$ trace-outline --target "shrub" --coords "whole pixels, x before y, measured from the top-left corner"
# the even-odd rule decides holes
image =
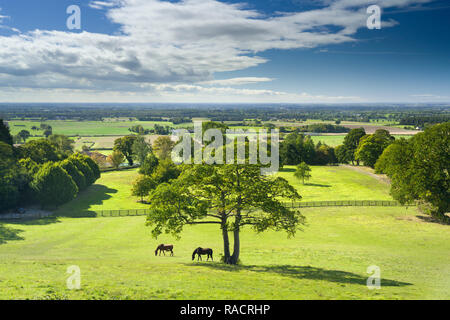
[[[58,163],[45,163],[40,169],[36,175],[32,185],[38,196],[40,202],[42,206],[56,206],[61,205],[75,198],[79,189],[71,177]]]
[[[63,160],[65,161],[60,162],[60,166],[70,175],[76,184],[79,190],[79,191],[83,190],[87,187],[86,183],[86,179],[84,175],[76,166],[73,162],[68,160]]]
[[[75,165],[79,171],[81,171],[85,178],[86,183],[86,187],[92,185],[96,180],[93,172],[89,165],[84,161],[77,156],[73,155],[67,159],[69,161]]]

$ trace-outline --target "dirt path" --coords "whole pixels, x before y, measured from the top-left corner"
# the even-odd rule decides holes
[[[370,176],[376,179],[381,182],[388,184],[392,183],[391,182],[389,178],[386,175],[382,174],[375,174],[372,168],[358,166],[346,165],[340,165],[343,167],[351,169]]]

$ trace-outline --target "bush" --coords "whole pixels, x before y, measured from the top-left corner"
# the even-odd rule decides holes
[[[89,165],[79,157],[77,155],[73,155],[67,159],[69,161],[75,165],[79,171],[81,171],[85,178],[86,183],[86,187],[87,187],[93,184],[96,180],[93,172]]]
[[[101,176],[101,172],[99,167],[95,161],[91,158],[87,156],[81,155],[80,155],[88,166],[89,166],[93,173],[95,180],[94,182],[100,178]]]
[[[86,179],[83,173],[78,169],[74,163],[68,160],[63,160],[65,161],[60,162],[60,166],[70,175],[76,184],[79,190],[79,191],[83,190],[87,187],[86,183]]]
[[[36,192],[42,206],[56,206],[61,205],[75,198],[78,192],[78,188],[71,176],[57,163],[46,163],[39,170],[32,184],[33,188]]]

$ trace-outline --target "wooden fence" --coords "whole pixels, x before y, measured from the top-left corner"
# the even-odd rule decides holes
[[[394,201],[370,200],[343,200],[339,201],[325,201],[303,202],[296,202],[284,203],[286,207],[293,208],[304,208],[327,207],[394,207],[401,206],[400,202]],[[66,217],[92,218],[97,217],[116,217],[139,216],[145,216],[150,213],[150,209],[124,209],[122,210],[109,210],[91,211],[70,213],[63,215]],[[0,215],[0,220],[18,220],[39,219],[51,217],[48,213],[21,214],[17,213]]]

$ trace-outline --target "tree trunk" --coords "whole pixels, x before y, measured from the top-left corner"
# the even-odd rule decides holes
[[[230,260],[230,264],[236,265],[237,264],[239,260],[240,250],[240,228],[241,216],[239,212],[236,217],[235,226],[233,232],[234,238],[234,242],[233,255],[232,255]]]
[[[226,221],[224,222],[223,220],[222,225],[222,232],[224,247],[224,263],[229,264],[230,264],[230,258],[229,239],[228,231],[226,223]]]

